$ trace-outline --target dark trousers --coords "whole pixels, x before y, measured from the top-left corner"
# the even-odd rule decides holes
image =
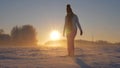
[[[72,30],[71,32],[67,34],[67,44],[68,56],[74,56],[74,41],[77,31],[78,30]]]

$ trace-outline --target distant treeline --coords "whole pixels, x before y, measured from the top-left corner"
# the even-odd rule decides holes
[[[74,43],[75,41],[75,45],[120,45],[120,42],[115,43],[111,43],[107,41],[100,40],[96,41],[92,41],[82,40],[75,40]],[[54,45],[52,44],[59,45],[67,45],[67,40],[58,40],[56,41],[49,41],[44,44],[47,45]]]
[[[35,28],[31,25],[23,25],[22,27],[18,27],[18,26],[13,27],[13,29],[12,29],[10,34],[5,34],[3,29],[0,29],[0,46],[7,46],[5,45],[9,46],[13,45],[17,46],[17,45],[21,46],[26,45],[37,45],[36,32]]]

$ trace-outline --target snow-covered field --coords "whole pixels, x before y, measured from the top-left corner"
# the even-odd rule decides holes
[[[70,57],[66,56],[67,52],[66,53],[66,48],[58,47],[42,47],[38,46],[34,47],[0,47],[0,68],[120,68],[120,46],[118,45],[77,45],[75,51],[75,57]]]

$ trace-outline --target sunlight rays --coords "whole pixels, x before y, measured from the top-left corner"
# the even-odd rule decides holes
[[[53,30],[50,34],[50,39],[54,41],[57,40],[61,39],[60,38],[60,34],[59,31],[55,30]]]

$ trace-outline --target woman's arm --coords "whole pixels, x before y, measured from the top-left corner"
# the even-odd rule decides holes
[[[75,18],[76,16],[76,23],[80,31],[80,35],[84,34],[83,33],[81,26],[79,22],[79,20],[76,14]]]
[[[65,36],[65,30],[67,21],[67,17],[65,17],[65,22],[63,32],[63,36]]]

